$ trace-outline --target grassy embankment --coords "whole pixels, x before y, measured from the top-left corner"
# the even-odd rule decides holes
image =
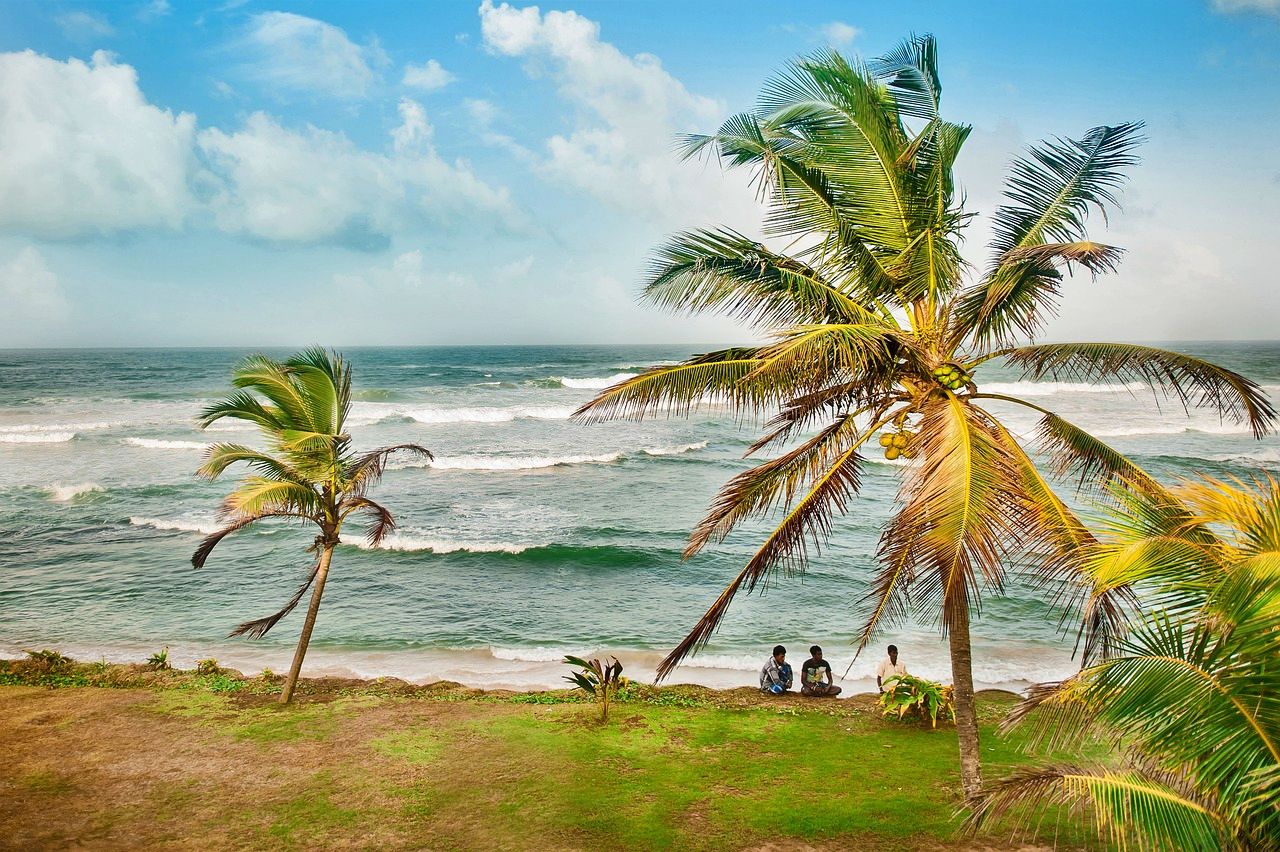
[[[665,848],[873,849],[1024,848],[1007,834],[970,836],[957,829],[957,743],[952,729],[932,731],[881,718],[870,695],[830,703],[796,698],[766,700],[750,689],[721,692],[694,687],[636,687],[603,727],[593,720],[592,709],[567,693],[485,693],[451,684],[414,686],[397,681],[304,680],[292,707],[275,704],[279,678],[244,678],[235,673],[151,672],[140,666],[23,661],[0,661],[0,826],[0,845],[16,848],[293,848],[586,849]],[[994,725],[1014,699],[1004,692],[981,695],[987,769],[994,774],[1022,760],[1017,741],[994,737]],[[1076,849],[1083,835],[1049,826],[1038,842]]]

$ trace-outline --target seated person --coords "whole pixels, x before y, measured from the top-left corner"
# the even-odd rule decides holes
[[[773,650],[773,654],[763,667],[760,673],[760,690],[767,694],[783,694],[791,688],[792,682],[792,668],[785,660],[786,648],[778,644]]]
[[[801,694],[808,696],[817,696],[835,697],[841,693],[841,687],[834,685],[833,678],[830,666],[822,657],[822,650],[819,646],[815,645],[810,648],[811,657],[802,664]]]
[[[894,645],[889,645],[887,651],[888,655],[886,659],[882,660],[877,667],[876,674],[877,687],[880,693],[884,692],[885,682],[894,677],[908,674],[905,664],[898,663],[898,648]]]

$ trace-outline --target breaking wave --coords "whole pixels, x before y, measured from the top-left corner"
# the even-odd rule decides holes
[[[552,377],[561,385],[566,388],[577,389],[603,389],[622,381],[637,376],[635,372],[621,372],[609,377],[585,377],[581,378],[563,377]]]
[[[157,439],[133,437],[124,438],[124,443],[141,448],[172,450],[205,450],[209,445],[203,442],[183,440]]]
[[[63,503],[72,501],[76,498],[91,493],[105,491],[102,485],[91,482],[77,484],[65,485],[54,484],[45,489],[50,495],[50,501]]]
[[[979,383],[980,391],[1024,397],[1040,397],[1061,394],[1108,394],[1129,393],[1148,390],[1150,386],[1140,382],[1131,382],[1124,384],[1101,384],[1077,382],[1046,382],[1019,381],[1008,383]]]

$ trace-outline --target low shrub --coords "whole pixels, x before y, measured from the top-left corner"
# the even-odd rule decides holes
[[[940,718],[946,721],[954,718],[954,706],[952,688],[933,681],[908,675],[897,675],[887,679],[883,685],[884,691],[878,700],[884,716],[894,715],[900,720],[914,719],[922,722],[927,719],[934,728]]]

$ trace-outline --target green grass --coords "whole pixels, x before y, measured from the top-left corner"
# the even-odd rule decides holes
[[[1,743],[16,770],[7,779],[25,799],[13,816],[47,832],[50,808],[85,811],[84,821],[160,845],[191,835],[218,838],[208,848],[431,848],[733,849],[757,846],[903,850],[1011,847],[1008,824],[974,838],[961,831],[957,746],[953,727],[933,729],[882,718],[865,698],[843,701],[767,701],[748,691],[722,693],[690,687],[636,688],[601,725],[594,706],[567,693],[487,694],[446,685],[407,690],[394,684],[309,683],[295,704],[279,706],[268,682],[225,674],[157,673],[140,689],[83,689],[73,698],[62,688],[32,691],[51,673],[33,670],[13,672],[25,685],[0,689],[0,718],[6,707],[40,718],[44,741],[27,743],[26,735]],[[985,775],[991,780],[1028,760],[1017,737],[1000,738],[994,730],[1013,702],[1012,696],[984,695],[980,707]],[[1046,820],[1040,842],[1066,849],[1089,847],[1090,834],[1083,822]],[[121,760],[144,770],[128,787],[110,786],[111,775],[101,770]],[[135,673],[69,668],[62,676],[126,683]],[[76,845],[78,834],[44,835],[47,846]],[[94,743],[91,752],[59,746],[70,735]],[[171,767],[152,778],[145,776],[148,765]],[[172,761],[174,743],[181,743],[182,761]],[[65,756],[54,768],[47,760],[51,752]]]

